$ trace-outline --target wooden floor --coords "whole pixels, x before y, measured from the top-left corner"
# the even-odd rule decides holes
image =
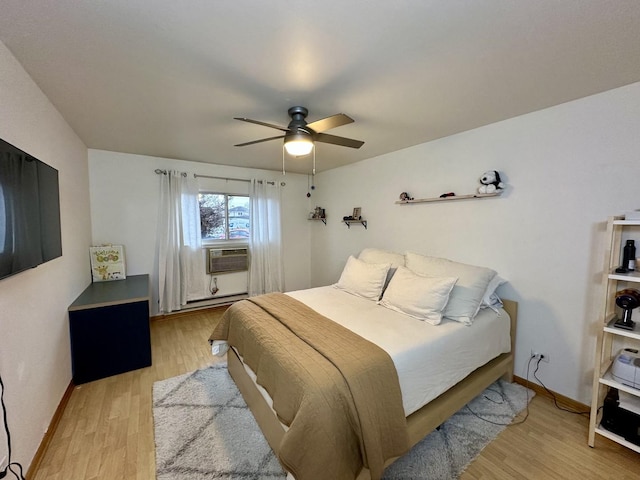
[[[211,355],[207,340],[224,309],[218,308],[153,321],[151,327],[153,366],[75,387],[64,413],[40,464],[27,480],[109,480],[155,480],[155,466],[152,409],[152,383],[203,367],[221,360]],[[531,401],[529,417],[523,424],[506,428],[467,469],[461,480],[486,479],[594,479],[637,480],[640,476],[640,455],[598,436],[595,449],[587,447],[588,418],[558,410],[548,398],[538,395]]]

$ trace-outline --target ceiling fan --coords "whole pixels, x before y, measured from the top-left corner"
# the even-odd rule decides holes
[[[308,114],[308,109],[301,106],[295,106],[287,109],[291,120],[287,127],[250,119],[234,117],[234,119],[276,129],[286,133],[282,135],[256,140],[235,145],[236,146],[245,146],[277,139],[284,138],[284,147],[291,156],[303,156],[309,154],[312,150],[315,142],[319,142],[354,148],[360,148],[365,142],[357,140],[326,134],[325,131],[354,122],[353,118],[341,113],[337,114],[309,123],[305,119]]]

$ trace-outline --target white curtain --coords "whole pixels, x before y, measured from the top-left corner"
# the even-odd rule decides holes
[[[159,309],[163,313],[179,310],[190,300],[201,297],[204,288],[205,268],[203,259],[197,182],[194,176],[169,170],[165,175],[161,175],[161,185],[158,229]]]
[[[252,179],[250,187],[250,248],[251,258],[249,276],[249,296],[273,292],[282,292],[284,288],[284,280],[282,256],[281,209],[281,186],[278,181],[271,185],[266,181]]]

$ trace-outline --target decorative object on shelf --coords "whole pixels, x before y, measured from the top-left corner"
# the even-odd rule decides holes
[[[117,245],[105,244],[107,245],[93,246],[89,248],[90,253],[92,280],[94,282],[117,280],[126,279],[124,248],[122,245]]]
[[[478,189],[478,193],[484,194],[488,193],[492,193],[503,190],[505,187],[504,183],[501,180],[499,172],[495,170],[490,170],[484,172],[480,179],[481,186]]]
[[[362,224],[367,230],[367,221],[362,219],[361,212],[361,207],[354,207],[352,215],[343,217],[343,222],[350,228],[351,223]]]
[[[316,206],[314,210],[315,211],[310,212],[310,218],[314,219],[325,218],[325,209],[321,207],[317,206]]]
[[[634,330],[635,322],[631,320],[632,310],[640,306],[640,290],[632,288],[628,288],[618,291],[616,294],[616,305],[623,310],[623,317],[618,319],[614,324],[615,327],[630,330]]]
[[[414,200],[414,198],[410,196],[407,192],[402,192],[399,196],[400,201],[403,201]]]
[[[310,212],[309,215],[309,220],[321,220],[326,226],[326,216],[325,209],[318,206],[316,206],[314,210],[315,211]]]
[[[449,193],[445,193],[441,194],[439,198],[443,198],[456,196],[454,192],[447,192]]]

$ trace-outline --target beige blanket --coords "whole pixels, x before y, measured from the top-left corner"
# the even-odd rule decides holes
[[[230,306],[209,340],[226,340],[240,352],[244,361],[257,375],[257,382],[265,388],[273,400],[273,406],[281,422],[289,427],[283,438],[278,454],[281,463],[299,480],[334,479],[354,479],[364,466],[369,468],[373,480],[381,477],[386,460],[400,456],[408,450],[408,437],[397,373],[390,357],[382,349],[286,295],[277,293],[254,297]]]

